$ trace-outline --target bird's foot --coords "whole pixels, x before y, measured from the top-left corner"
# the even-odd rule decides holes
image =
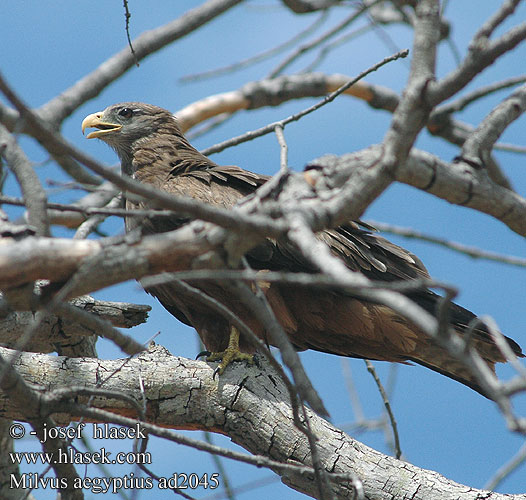
[[[228,348],[221,352],[212,353],[207,357],[207,361],[216,361],[221,360],[220,364],[215,368],[213,375],[213,379],[217,374],[221,375],[224,371],[228,365],[234,361],[246,361],[251,365],[254,361],[254,357],[253,355],[241,352],[239,349],[232,349]]]
[[[225,370],[228,365],[234,361],[246,361],[250,364],[254,364],[254,355],[241,352],[239,348],[239,331],[232,325],[230,334],[228,347],[224,351],[218,352],[214,352],[204,351],[197,356],[207,355],[206,359],[208,362],[221,361],[220,363],[214,371],[213,376],[214,380],[217,374],[221,375]]]

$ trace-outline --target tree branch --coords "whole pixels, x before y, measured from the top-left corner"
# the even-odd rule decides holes
[[[92,409],[80,404],[58,402],[52,391],[60,388],[81,385],[89,389],[97,387],[97,372],[116,373],[104,385],[103,389],[120,391],[140,400],[139,373],[145,382],[146,412],[147,423],[140,424],[150,434],[233,458],[271,468],[281,475],[283,483],[312,496],[316,492],[307,437],[294,426],[287,390],[266,364],[261,367],[233,366],[216,382],[212,377],[212,369],[204,363],[171,356],[159,345],[122,365],[122,360],[82,360],[23,353],[15,365],[17,371],[29,382],[35,381],[50,388],[49,406],[44,400],[41,411],[67,410],[78,416],[83,415],[91,422],[111,422],[128,426],[135,426],[136,409],[124,400],[98,397],[92,401]],[[350,470],[361,480],[365,498],[388,498],[394,500],[407,500],[414,497],[417,490],[419,497],[428,500],[466,496],[466,487],[449,480],[438,474],[382,454],[363,445],[311,412],[307,411],[310,424],[317,439],[320,458],[329,478],[334,496],[338,498],[353,498],[354,490]],[[251,457],[178,435],[167,429],[207,430],[224,434],[256,456]],[[0,397],[0,410],[10,418],[24,418],[9,399]],[[525,499],[525,495],[502,495],[492,492],[492,500]],[[470,488],[473,498],[485,493]],[[9,350],[0,348],[1,355],[9,357]],[[41,367],[37,378],[33,366]]]
[[[486,25],[474,37],[470,45],[468,54],[462,62],[450,73],[438,82],[430,85],[428,97],[428,101],[433,107],[457,93],[473,79],[505,53],[510,51],[526,39],[526,23],[519,24],[494,41],[490,41],[483,33],[491,33],[496,25],[513,12],[520,0],[511,0],[503,3],[500,9],[490,19]]]
[[[413,148],[407,160],[397,166],[395,176],[396,180],[425,191],[454,204],[474,209],[492,216],[505,224],[512,230],[521,235],[526,236],[526,200],[517,194],[492,182],[486,171],[473,169],[464,163],[448,163],[429,153]],[[337,194],[325,205],[326,217],[330,218],[339,213],[341,217],[332,223],[360,217],[367,204],[361,201],[361,191],[369,173],[383,155],[381,146],[373,146],[359,152],[340,156],[328,155],[312,161],[307,167],[307,173],[316,189],[323,191],[328,189]],[[350,205],[350,200],[354,201],[354,210]]]
[[[47,198],[43,188],[28,158],[16,142],[15,138],[9,133],[5,127],[0,124],[0,156],[5,158],[7,164],[15,176],[20,186],[24,199],[28,215],[28,223],[37,229],[37,234],[44,236],[50,235],[49,226],[46,208]]]
[[[81,337],[96,335],[104,336],[104,329],[100,323],[95,324],[85,316],[81,320],[76,316],[72,318],[68,311],[62,310],[60,315],[47,315],[31,340],[30,351],[48,353],[63,347],[78,343]],[[83,296],[71,300],[71,306],[95,316],[106,323],[110,322],[114,327],[129,328],[145,322],[150,306],[119,302],[112,302],[96,300],[89,296]],[[35,319],[41,313],[32,311],[11,311],[5,303],[1,313],[0,318],[0,340],[1,344],[12,348]]]
[[[208,0],[203,4],[187,12],[178,18],[164,25],[140,35],[132,41],[136,54],[132,54],[127,46],[100,65],[97,69],[90,73],[53,99],[39,108],[38,113],[42,119],[56,123],[60,123],[82,104],[96,96],[110,84],[134,66],[136,62],[141,60],[171,43],[183,37],[207,23],[227,10],[239,4],[242,0]]]
[[[483,168],[485,164],[489,163],[491,152],[496,142],[500,136],[509,125],[526,111],[526,85],[522,85],[507,98],[493,109],[472,134],[468,138],[464,144],[462,150],[459,160],[466,161],[469,165],[480,168]]]

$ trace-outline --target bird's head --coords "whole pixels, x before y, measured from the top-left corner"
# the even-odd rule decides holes
[[[125,102],[109,106],[103,111],[88,115],[82,122],[82,133],[88,128],[98,129],[87,134],[87,139],[97,138],[102,140],[112,147],[122,159],[130,156],[137,141],[153,136],[159,133],[180,134],[180,130],[172,113],[162,108],[148,104],[135,102]]]

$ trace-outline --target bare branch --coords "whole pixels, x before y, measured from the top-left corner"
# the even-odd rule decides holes
[[[318,28],[327,18],[328,11],[323,11],[321,15],[309,26],[304,30],[298,33],[288,40],[270,49],[264,51],[244,60],[231,64],[227,66],[210,70],[200,73],[188,75],[181,77],[179,81],[186,82],[211,78],[221,75],[234,72],[271,57],[281,52],[290,46],[295,44]]]
[[[299,47],[288,56],[266,77],[270,79],[274,78],[280,74],[295,60],[300,56],[313,49],[332,37],[348,26],[366,12],[371,6],[362,5],[361,7],[335,26],[319,37],[314,40]],[[376,0],[373,4],[380,3]]]
[[[507,79],[487,85],[468,93],[465,95],[453,101],[438,107],[433,111],[433,115],[439,115],[443,113],[452,113],[461,111],[478,100],[491,94],[510,87],[526,82],[526,76],[518,76],[516,77],[511,77]]]
[[[95,70],[81,79],[58,96],[39,108],[40,117],[51,122],[60,123],[76,109],[88,100],[96,96],[111,83],[121,76],[135,64],[135,57],[126,47],[103,63]],[[140,35],[132,41],[135,50],[137,62],[197,29],[211,20],[242,1],[243,0],[208,0],[203,4],[187,12],[178,18],[164,25]]]
[[[6,500],[36,500],[34,496],[29,492],[21,489],[15,489],[10,486],[14,477],[18,483],[21,479],[20,466],[11,459],[11,454],[14,450],[13,439],[11,436],[13,421],[1,418],[0,421],[0,448],[3,452],[0,455],[0,495]],[[25,494],[27,496],[20,496]]]
[[[526,154],[526,146],[522,146],[514,144],[511,144],[499,142],[494,145],[494,149],[497,150],[504,151],[521,154]]]
[[[396,165],[405,160],[415,140],[428,118],[430,111],[429,107],[421,104],[427,99],[426,95],[428,83],[435,77],[436,48],[439,38],[439,2],[435,0],[426,0],[418,3],[416,9],[417,17],[413,45],[413,50],[409,80],[401,100],[393,115],[392,123],[383,141],[384,151],[382,161],[384,165],[383,169],[394,172]]]
[[[139,400],[140,389],[136,375],[139,371],[146,382],[145,395],[147,399],[146,422],[140,424],[149,434],[247,463],[271,468],[281,475],[284,482],[303,492],[312,495],[315,490],[308,440],[293,424],[284,386],[267,366],[229,369],[223,376],[219,385],[212,378],[212,369],[204,363],[171,356],[162,348],[157,346],[129,361],[120,372],[105,384],[105,389],[123,391]],[[318,440],[321,460],[330,480],[334,498],[353,498],[353,477],[359,477],[363,486],[363,498],[383,498],[387,494],[394,500],[411,498],[417,486],[420,497],[432,500],[462,496],[466,487],[450,481],[434,472],[424,470],[382,454],[356,442],[350,437],[308,410],[309,421]],[[80,384],[88,388],[96,388],[98,372],[110,373],[123,363],[118,360],[80,360],[34,354],[23,354],[15,367],[30,382],[36,380],[32,366],[45,366],[38,381],[51,389]],[[85,416],[96,422],[107,422],[134,427],[138,421],[128,415],[136,415],[136,410],[124,401],[101,398],[94,399],[92,408],[66,401],[43,404],[42,408]],[[228,450],[169,431],[176,428],[213,430],[225,433],[255,456]],[[0,396],[0,407],[6,416],[21,416],[9,399]],[[492,499],[501,500],[524,497],[492,493]],[[398,480],[401,468],[410,476],[413,481]],[[166,384],[167,373],[173,383]],[[295,451],[291,458],[291,442]],[[0,349],[6,357],[9,351]],[[349,469],[355,473],[351,477],[348,473]],[[397,487],[392,489],[394,480]]]
[[[470,246],[443,238],[438,237],[409,228],[388,224],[383,222],[371,221],[366,221],[379,230],[388,233],[399,235],[409,239],[415,239],[436,244],[476,259],[483,259],[520,267],[526,267],[526,258],[506,255],[488,251],[476,247]]]
[[[0,120],[6,127],[14,132],[23,132],[32,135],[52,156],[57,163],[73,178],[79,182],[87,184],[96,185],[100,184],[101,180],[85,171],[78,163],[60,152],[55,150],[53,143],[46,141],[46,136],[42,137],[38,130],[33,130],[18,112],[13,123],[9,123],[7,119],[12,115],[1,113],[2,109],[6,109],[0,106]],[[2,91],[10,100],[13,94],[10,88],[3,81]],[[5,129],[2,125],[3,134],[1,135],[5,135]],[[58,135],[60,133],[54,132]],[[0,79],[2,79],[0,74]]]
[[[91,233],[97,229],[98,225],[106,219],[107,215],[96,215],[91,217],[82,223],[78,228],[73,238],[76,239],[84,239]],[[122,202],[120,194],[117,195],[108,202],[104,208],[109,209],[116,208],[121,206]]]
[[[396,420],[390,404],[389,399],[381,381],[376,372],[372,363],[368,360],[364,360],[366,365],[367,369],[372,376],[377,386],[383,401],[386,411],[388,415],[392,430],[394,441],[395,455],[397,459],[401,459],[402,453]]]
[[[309,13],[320,10],[325,10],[329,8],[338,4],[342,0],[282,0],[283,4],[292,11],[297,14]]]
[[[277,125],[284,126],[291,122],[296,121],[313,112],[332,101],[338,96],[354,85],[355,83],[364,78],[368,74],[377,70],[384,65],[397,59],[407,57],[409,50],[404,50],[387,58],[367,69],[332,93],[328,95],[322,100],[314,105],[300,112],[256,130],[251,131],[237,137],[208,148],[202,151],[203,154],[208,155],[222,151],[225,149],[267,134],[273,131]]]
[[[103,321],[105,325],[109,322],[115,327],[130,328],[146,321],[147,313],[151,307],[121,302],[109,302],[96,300],[89,296],[83,296],[72,300],[70,305],[89,314],[88,321],[84,321],[85,317],[79,318],[75,316],[70,321],[66,315],[47,315],[40,325],[27,350],[46,353],[53,352],[58,346],[63,353],[63,348],[78,344],[81,337],[87,337],[100,334],[101,324],[92,322],[89,317],[94,315]],[[31,311],[12,311],[2,302],[3,310],[0,319],[0,343],[12,348],[40,313]]]
[[[123,4],[125,11],[125,28],[128,44],[131,52],[135,59],[135,64],[138,68],[139,67],[139,63],[137,59],[137,56],[130,37],[129,26],[129,22],[131,17],[131,13],[130,13],[128,4],[128,0],[123,0]]]
[[[77,322],[82,325],[95,331],[97,335],[108,339],[112,341],[126,354],[133,355],[138,353],[144,350],[144,346],[137,342],[130,336],[123,334],[118,330],[114,328],[106,321],[101,319],[74,306],[67,304],[59,304],[53,309],[57,314],[73,322]]]
[[[0,300],[0,327],[18,329],[17,344],[57,323],[59,336],[72,326],[87,333],[112,337],[131,354],[142,348],[106,323],[63,302],[66,298],[138,277],[145,286],[168,279],[188,280],[191,284],[218,279],[250,307],[257,321],[271,331],[272,342],[283,347],[283,359],[294,375],[289,377],[263,344],[255,342],[277,369],[277,374],[266,366],[237,369],[234,365],[216,382],[208,365],[172,357],[157,346],[120,362],[46,356],[0,350],[0,414],[29,421],[35,429],[59,419],[77,418],[132,426],[140,419],[147,432],[171,441],[277,471],[285,483],[309,495],[326,498],[424,498],[428,500],[465,497],[467,488],[367,449],[301,405],[304,399],[319,411],[326,411],[259,287],[258,274],[249,269],[232,269],[247,251],[268,237],[294,246],[321,271],[313,274],[267,272],[265,282],[292,283],[348,291],[358,298],[386,306],[401,315],[467,366],[488,396],[495,400],[510,429],[526,434],[526,422],[512,406],[516,394],[526,392],[524,370],[490,319],[488,330],[505,357],[509,357],[518,374],[507,383],[497,379],[469,342],[479,323],[470,321],[465,338],[455,334],[446,321],[452,289],[446,284],[427,279],[379,284],[351,271],[316,238],[317,231],[359,218],[372,201],[393,182],[404,182],[450,202],[489,214],[526,237],[526,199],[513,191],[492,153],[502,132],[526,107],[526,85],[494,109],[476,129],[452,116],[484,95],[525,79],[509,79],[471,92],[449,104],[438,106],[526,38],[526,23],[508,29],[519,0],[503,0],[493,16],[475,33],[467,57],[441,81],[434,81],[437,43],[449,36],[449,24],[443,20],[438,0],[404,0],[397,2],[366,0],[345,20],[349,11],[331,10],[337,25],[290,55],[282,64],[288,65],[312,46],[330,50],[336,33],[366,11],[378,23],[402,22],[416,33],[409,85],[399,95],[392,90],[362,82],[354,83],[342,75],[297,75],[248,84],[237,90],[198,101],[181,111],[179,119],[184,130],[211,116],[230,116],[238,110],[277,105],[288,100],[336,92],[357,96],[370,106],[394,113],[383,143],[349,155],[314,160],[302,174],[288,170],[284,126],[323,105],[327,99],[301,113],[268,125],[255,133],[275,132],[281,149],[279,174],[231,211],[168,195],[119,175],[68,144],[57,131],[66,116],[132,68],[133,64],[222,14],[242,0],[207,0],[176,20],[130,40],[128,1],[124,0],[129,48],[125,48],[39,109],[30,111],[0,76],[0,87],[15,108],[0,104],[0,121],[10,134],[25,133],[36,139],[72,177],[96,185],[103,180],[84,170],[84,164],[113,184],[78,201],[77,206],[48,203],[39,184],[36,195],[29,192],[32,182],[22,181],[24,200],[0,196],[0,203],[28,203],[29,224],[17,227],[0,214],[0,288],[6,300]],[[69,227],[80,227],[77,237],[85,237],[104,216],[135,217],[171,217],[175,213],[195,220],[176,231],[144,237],[135,231],[122,236],[87,241],[46,237],[49,224],[62,221]],[[462,148],[462,161],[449,163],[412,147],[425,126],[431,132]],[[252,457],[176,434],[168,428],[195,429],[220,432],[256,455]],[[415,305],[407,295],[430,285],[447,291],[436,318]],[[423,234],[423,238],[470,255],[525,267],[526,260],[493,254]],[[207,307],[220,312],[249,337],[251,331],[225,306],[191,287]],[[282,0],[288,8],[301,12],[333,6],[332,0]],[[125,190],[130,199],[146,201],[147,209],[129,212],[118,207],[117,190]],[[77,354],[70,338],[57,338],[58,352]],[[39,296],[32,283],[41,278],[50,280]],[[383,416],[370,424],[389,432],[388,419]],[[70,441],[52,443],[44,450],[52,452],[70,445]],[[469,489],[468,496],[487,497],[490,493]],[[134,443],[134,451],[146,449],[146,440]],[[52,337],[42,341],[42,350],[51,348]],[[62,478],[76,471],[54,470]],[[158,477],[153,470],[142,468],[152,478]],[[525,458],[522,449],[513,464]],[[24,157],[25,172],[33,169]],[[493,499],[504,500],[504,496],[491,493]],[[404,229],[406,236],[421,236]],[[252,139],[252,131],[239,140]],[[32,349],[40,337],[32,337]]]
[[[485,164],[489,161],[491,151],[494,145],[500,136],[509,125],[515,120],[521,116],[526,109],[526,85],[522,85],[500,104],[495,107],[492,111],[481,123],[474,132],[466,141],[463,146],[459,161],[464,161],[475,168],[483,168]]]
[[[504,22],[507,18],[513,14],[521,0],[506,0],[501,6],[499,10],[484,23],[482,27],[478,30],[473,39],[472,44],[474,45],[485,44],[486,39],[490,38],[496,28]]]
[[[275,126],[275,131],[280,148],[280,170],[282,173],[288,171],[288,148],[285,139],[283,131],[283,125],[279,124]]]
[[[10,369],[6,370],[8,363],[1,354],[0,356],[0,368],[3,374],[0,380],[0,386],[5,395],[9,397],[10,404],[15,405],[19,409],[21,418],[30,423],[39,439],[43,444],[43,449],[47,452],[56,457],[59,451],[66,452],[67,447],[61,438],[51,438],[45,439],[43,431],[44,427],[55,427],[55,422],[48,416],[42,417],[40,413],[41,397],[31,388],[27,384],[17,371]],[[61,485],[60,489],[65,498],[69,500],[82,500],[84,497],[82,490],[73,488],[74,481],[79,478],[74,466],[68,463],[62,463],[62,461],[56,459],[51,461],[51,465],[58,478],[66,478],[66,488]]]
[[[510,459],[508,463],[504,464],[495,474],[484,486],[485,489],[493,491],[497,488],[499,484],[522,464],[526,461],[526,443],[524,443],[515,455],[515,456]]]
[[[96,188],[71,205],[52,204],[48,203],[48,215],[51,224],[57,224],[72,228],[77,228],[89,215],[97,215],[97,212],[92,212],[92,210],[102,207],[109,203],[114,196],[118,194],[118,189],[112,183],[105,181]],[[4,197],[6,199],[0,199],[1,203],[13,203]],[[72,208],[70,211],[66,207]]]
[[[108,195],[110,200],[116,191],[113,191],[105,194],[97,192],[92,194],[97,195],[92,198],[88,195],[74,204],[47,203],[48,213],[51,213],[52,223],[63,225],[70,228],[76,227],[86,220],[87,217],[95,215],[125,217],[141,217],[170,216],[175,212],[171,210],[153,209],[135,209],[131,210],[120,208],[94,208],[89,206],[89,200],[94,199],[94,207],[103,202]],[[0,203],[9,205],[20,206],[26,206],[23,199],[0,194]],[[70,212],[74,215],[72,217],[68,216]],[[33,230],[31,234],[35,234]]]
[[[352,79],[348,76],[336,74],[332,75],[325,75],[321,73],[306,74],[285,76],[248,83],[237,90],[210,96],[195,102],[175,112],[181,129],[185,131],[210,118],[226,113],[230,114],[243,109],[255,109],[266,106],[277,106],[289,100],[307,97],[320,97],[336,90]],[[369,84],[362,81],[356,83],[344,91],[344,94],[353,96],[364,100],[374,107],[393,111],[398,103],[398,98],[397,94],[386,88]]]
[[[303,74],[312,72],[322,63],[332,50],[339,46],[343,45],[351,40],[360,36],[370,31],[375,28],[371,23],[350,32],[342,35],[336,39],[320,48],[316,56],[300,73]],[[397,47],[395,51],[400,50]]]
[[[413,186],[430,193],[451,203],[471,208],[495,217],[519,235],[526,235],[526,200],[517,194],[492,182],[485,170],[474,170],[464,163],[448,163],[426,152],[413,148],[407,160],[396,167],[396,180]],[[330,190],[338,189],[338,196],[333,196],[325,206],[325,214],[318,217],[329,217],[333,224],[346,220],[359,218],[370,200],[366,197],[369,177],[373,175],[375,166],[383,155],[382,147],[374,146],[356,153],[339,156],[328,155],[313,161],[308,167],[308,174],[318,190]],[[337,212],[342,218],[332,219]]]
[[[523,42],[526,37],[526,23],[523,23],[513,28],[494,41],[491,41],[485,37],[475,35],[468,54],[462,63],[449,74],[438,82],[434,84],[430,85],[427,98],[430,105],[435,106],[457,93],[486,68],[491,65],[494,61],[505,53],[510,51],[518,45]],[[502,3],[500,10],[487,22],[491,32],[493,21],[502,18],[501,13],[505,12],[510,5],[518,4],[518,0],[513,0]]]
[[[17,144],[14,137],[0,123],[0,155],[5,158],[7,164],[14,174],[20,186],[28,212],[28,223],[36,228],[38,234],[44,236],[49,235],[49,225],[46,208],[47,198],[38,178],[29,160],[23,151]]]

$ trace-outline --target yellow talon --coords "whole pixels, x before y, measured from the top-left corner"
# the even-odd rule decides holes
[[[211,353],[207,358],[209,362],[221,360],[221,362],[214,371],[213,378],[218,374],[221,375],[229,364],[234,361],[248,361],[251,365],[254,361],[253,355],[241,352],[239,349],[239,331],[232,325],[230,333],[228,347],[222,352]]]

